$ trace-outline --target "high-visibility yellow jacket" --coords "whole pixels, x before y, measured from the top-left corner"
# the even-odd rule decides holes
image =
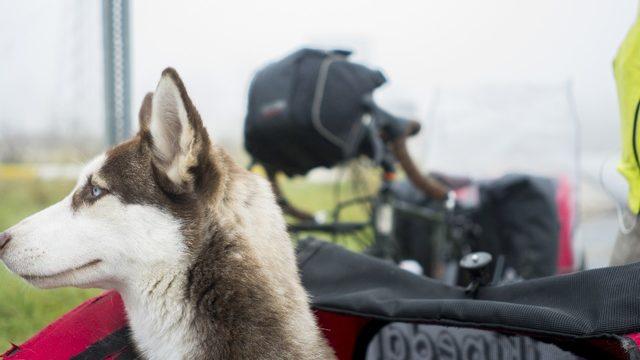
[[[639,116],[640,100],[640,12],[639,17],[634,24],[620,47],[614,61],[614,71],[617,87],[621,119],[622,151],[622,157],[618,166],[618,170],[628,180],[629,190],[628,206],[631,211],[638,214],[640,207],[640,122]]]

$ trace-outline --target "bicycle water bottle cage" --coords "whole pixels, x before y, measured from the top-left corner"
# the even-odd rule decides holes
[[[488,271],[488,266],[492,260],[491,254],[484,252],[474,252],[465,256],[461,259],[459,264],[461,268],[469,272],[471,280],[465,291],[475,297],[478,288],[487,284],[488,284],[490,277]]]

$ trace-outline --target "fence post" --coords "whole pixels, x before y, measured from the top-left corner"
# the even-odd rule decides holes
[[[103,4],[102,14],[103,26],[104,79],[105,105],[105,113],[107,140],[109,145],[114,145],[128,138],[131,132],[130,109],[130,53],[129,49],[130,43],[130,31],[129,0],[102,0]]]

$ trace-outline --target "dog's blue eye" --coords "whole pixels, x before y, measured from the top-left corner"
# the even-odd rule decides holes
[[[93,197],[97,197],[101,195],[103,191],[100,187],[96,186],[92,186],[91,191],[91,193]]]

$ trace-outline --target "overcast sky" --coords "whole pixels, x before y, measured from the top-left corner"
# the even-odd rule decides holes
[[[138,106],[145,93],[154,89],[160,73],[165,66],[174,66],[183,78],[211,133],[217,136],[240,141],[247,88],[253,72],[262,65],[304,45],[348,47],[355,50],[357,59],[384,70],[390,81],[376,94],[382,103],[421,118],[428,116],[433,90],[437,88],[477,86],[484,84],[549,84],[572,80],[587,147],[595,150],[615,148],[618,134],[618,118],[611,64],[617,48],[637,14],[637,0],[526,0],[393,1],[385,0],[179,1],[137,0],[132,3],[133,112],[137,113]],[[101,33],[99,2],[86,0],[38,1],[0,0],[0,131],[49,131],[53,121],[61,128],[101,133],[103,129]]]

